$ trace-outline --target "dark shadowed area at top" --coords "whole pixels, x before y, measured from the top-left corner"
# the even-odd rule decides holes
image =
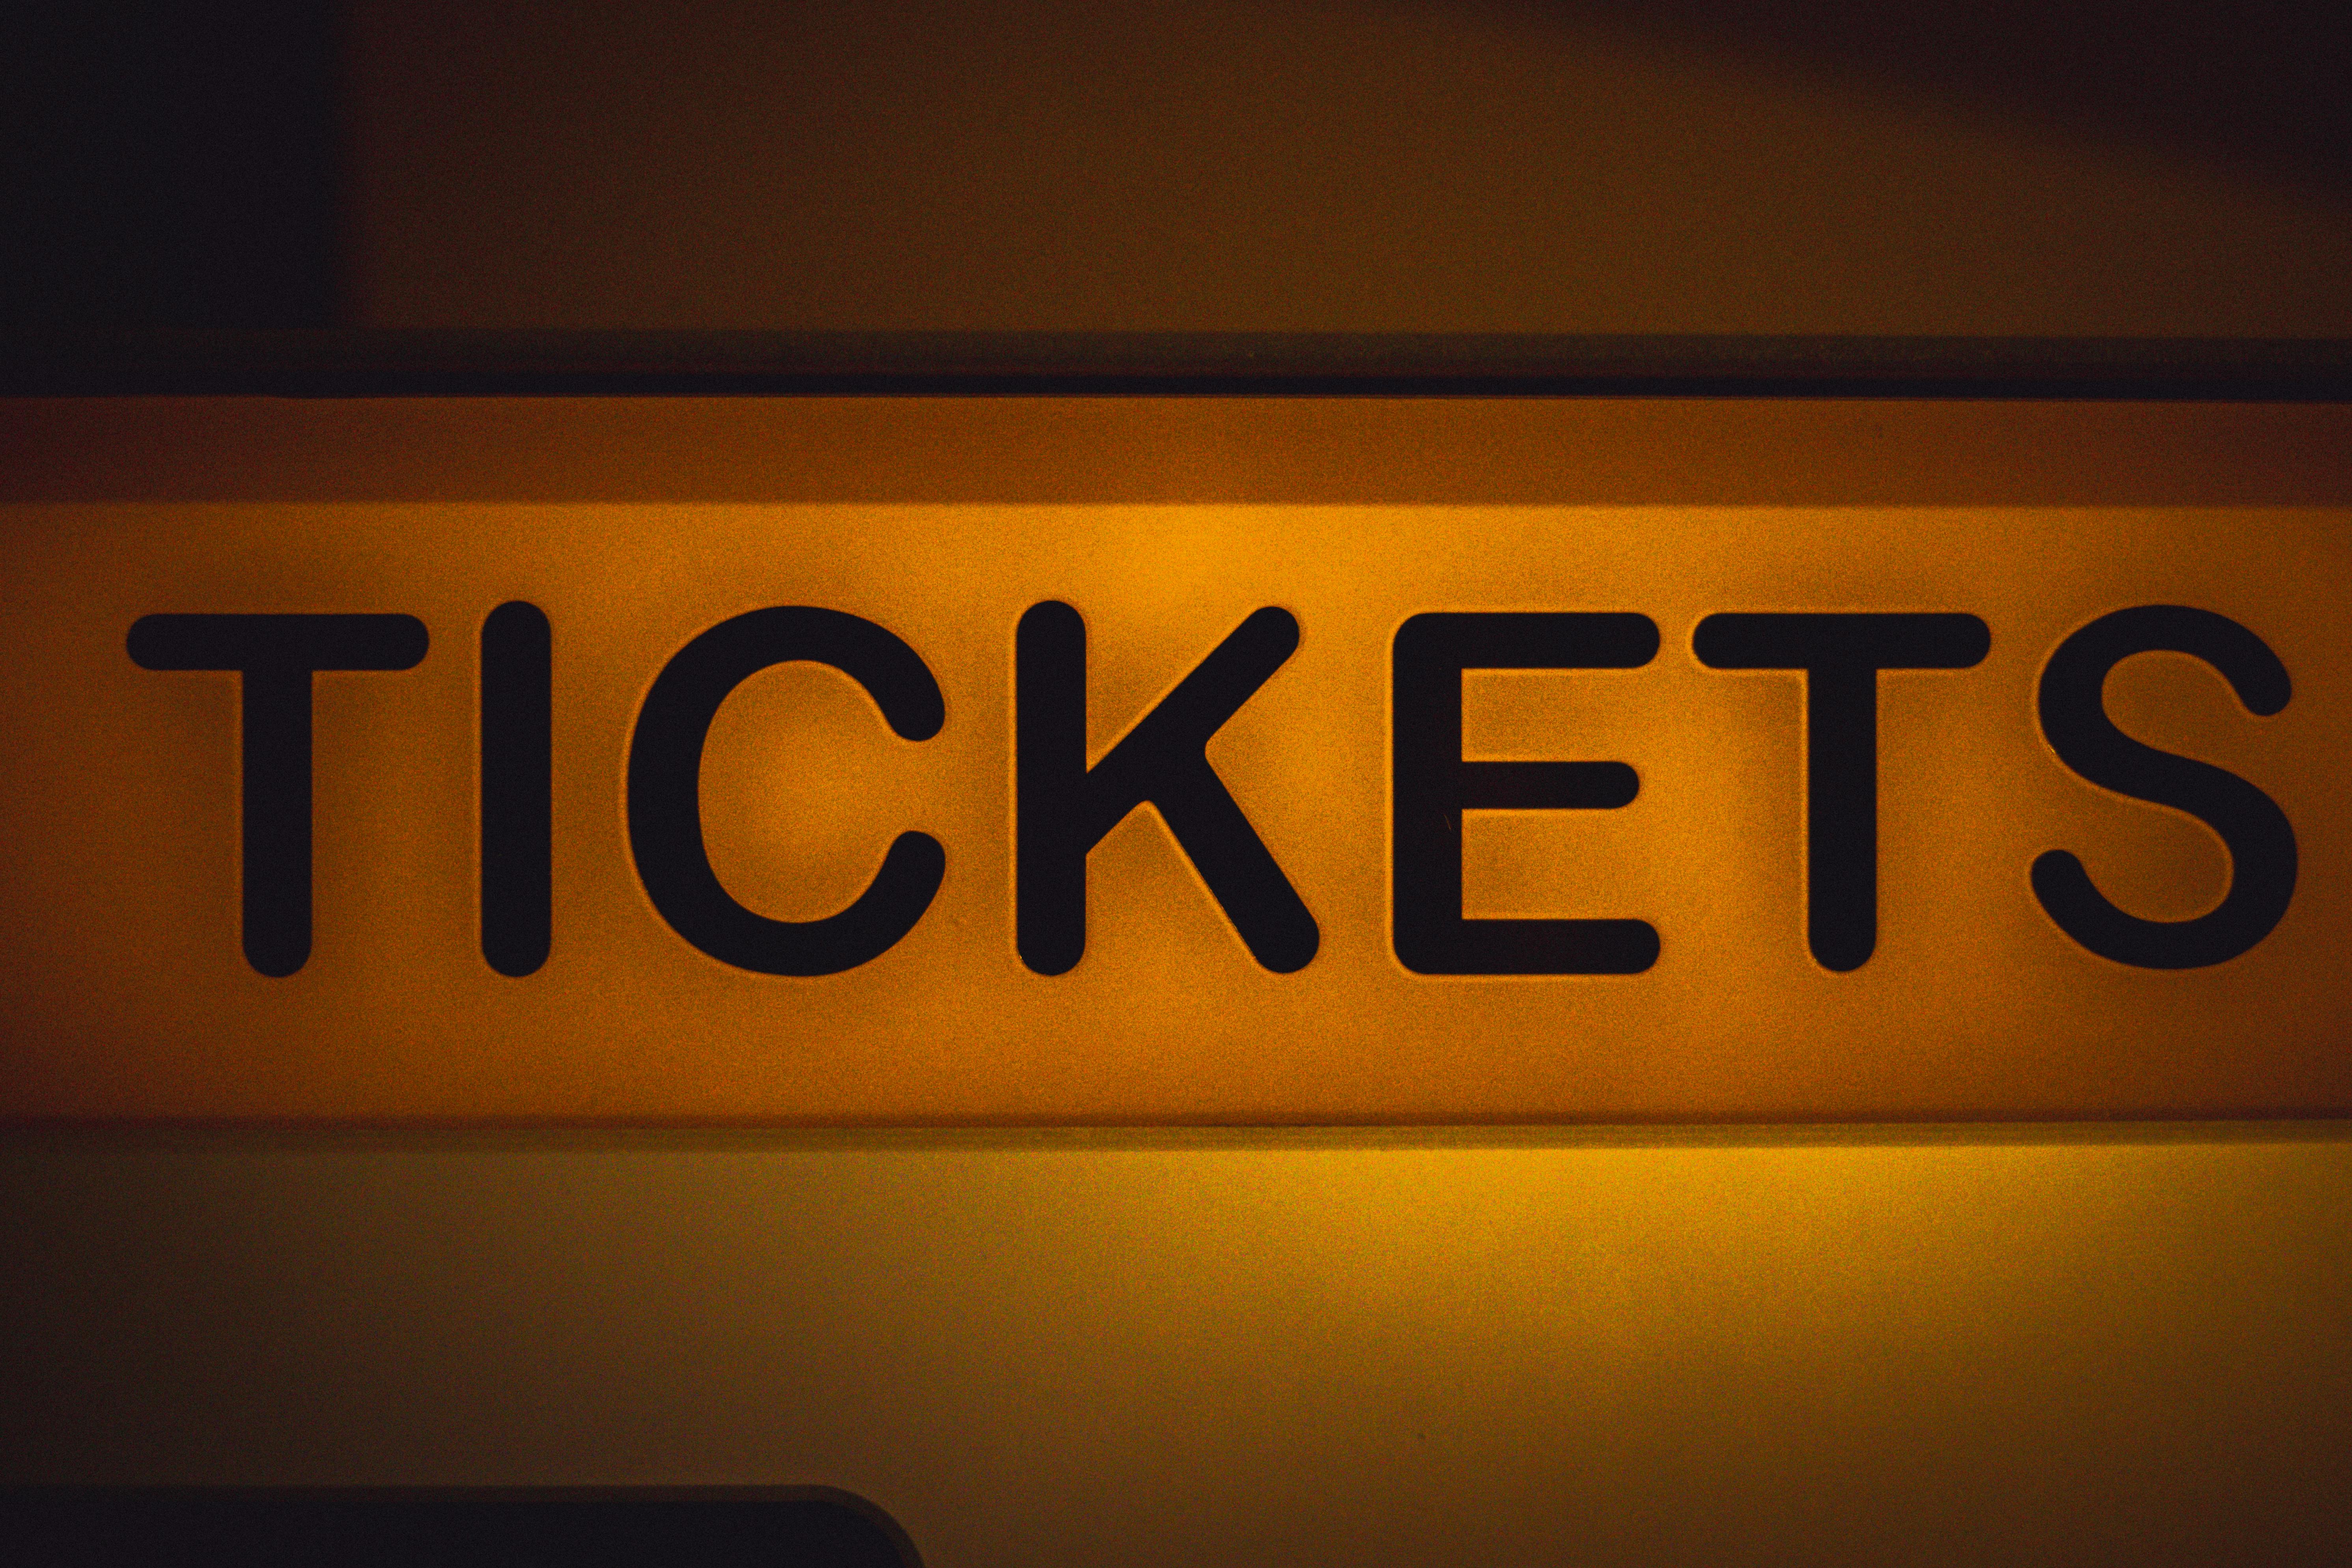
[[[643,72],[600,100],[618,145],[645,120],[648,161],[700,97],[750,89],[688,75],[733,51],[759,65],[761,102],[836,122],[776,132],[778,151],[825,195],[774,219],[853,226],[899,216],[919,231],[941,221],[920,165],[936,142],[949,184],[968,177],[956,157],[1000,170],[1034,142],[1055,183],[1056,121],[1107,184],[1137,190],[1137,208],[1178,232],[1230,233],[1246,195],[1196,178],[1171,142],[1218,133],[1222,105],[1191,98],[1265,64],[1280,109],[1234,118],[1248,145],[1295,136],[1298,156],[1359,156],[1364,166],[1332,173],[1338,221],[1351,220],[1346,188],[1380,185],[1396,167],[1395,148],[1375,143],[1347,155],[1360,102],[1391,90],[1367,37],[1421,37],[1439,67],[1461,26],[1500,27],[1525,46],[1549,32],[1690,54],[1745,70],[1785,73],[2210,164],[2248,183],[2329,197],[2352,186],[2352,122],[2342,96],[2352,71],[2352,8],[2273,0],[2229,6],[2180,0],[1990,0],[1969,6],[1860,0],[1401,0],[1354,8],[1302,0],[1239,6],[1139,0],[1074,8],[1045,0],[779,8],[704,1],[638,21],[516,5],[394,6],[270,0],[226,6],[188,0],[19,0],[1,21],[0,329],[360,325],[367,314],[353,281],[371,191],[354,160],[354,75],[408,103],[451,164],[475,153],[461,111],[436,133],[441,100],[525,99],[568,38],[605,28],[612,56]],[[1689,209],[1785,176],[1735,139],[1711,136],[1680,165],[1654,152],[1594,201],[1630,239],[1594,265],[1622,272],[1632,255],[1672,256],[1689,220],[1669,199],[1663,216],[1626,195],[1687,184]],[[877,277],[863,303],[803,290],[804,307],[712,304],[691,324],[827,327],[908,314],[895,305],[948,257],[1020,240],[1021,213],[988,206],[983,191],[921,266]],[[1071,234],[1129,219],[1127,205],[1091,209],[1074,190],[1068,233],[1047,226],[1025,268],[1155,266],[1149,244],[1074,256]],[[1475,175],[1479,146],[1538,171],[1566,155],[1538,135],[1516,151],[1473,122],[1432,142],[1433,180]],[[1440,257],[1524,268],[1527,259],[1480,225],[1479,197],[1430,214]],[[1133,279],[1073,326],[1195,325]],[[1269,329],[1300,282],[1276,268],[1235,283],[1212,268],[1202,290],[1264,289],[1225,314]],[[680,169],[576,165],[586,186],[612,183],[614,243],[646,248],[657,239],[623,231],[631,179],[676,184]],[[578,292],[563,325],[621,325],[614,300],[660,289],[667,253],[636,281]],[[1693,108],[1671,84],[1633,87],[1637,119],[1669,122]],[[886,110],[896,153],[856,145],[857,102]],[[1485,307],[1487,328],[1560,329],[1505,295]],[[936,90],[960,72],[997,78],[972,85],[993,127],[957,119],[975,100]],[[455,252],[498,240],[460,226],[408,238]],[[1769,306],[1724,318],[1734,330],[1813,330],[1815,321],[1775,322]],[[695,142],[673,155],[723,185],[720,147]],[[477,326],[518,310],[494,295],[446,308]],[[549,157],[565,156],[523,105],[520,137]],[[1790,227],[1858,222],[1834,205],[1788,217]],[[399,302],[405,325],[436,312],[428,287]],[[1409,301],[1360,317],[1386,331],[1411,315]],[[430,229],[431,216],[404,210],[378,222]],[[1412,274],[1363,286],[1412,293]],[[1005,79],[1008,60],[1035,68],[1035,79]],[[415,269],[413,249],[380,265]],[[1533,76],[1508,93],[1552,90]],[[2246,248],[2292,248],[2250,234]],[[1018,291],[995,314],[1019,315]]]

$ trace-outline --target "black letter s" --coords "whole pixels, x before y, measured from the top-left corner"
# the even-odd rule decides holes
[[[2183,969],[2220,964],[2246,952],[2268,936],[2289,907],[2297,874],[2297,844],[2287,818],[2269,796],[2244,780],[2213,765],[2148,747],[2122,733],[2106,716],[2102,697],[2105,679],[2115,665],[2140,652],[2176,651],[2200,658],[2221,671],[2248,710],[2263,717],[2281,711],[2292,695],[2289,675],[2274,653],[2253,632],[2217,613],[2175,605],[2150,605],[2114,612],[2074,632],[2053,654],[2040,684],[2039,707],[2043,733],[2066,766],[2095,784],[2195,816],[2221,836],[2232,860],[2232,880],[2220,906],[2203,915],[2180,921],[2148,921],[2118,910],[2095,889],[2078,857],[2062,850],[2044,853],[2032,866],[2032,884],[2044,910],[2070,937],[2100,956],[2140,968]]]

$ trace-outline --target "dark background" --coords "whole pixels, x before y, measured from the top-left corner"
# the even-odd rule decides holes
[[[892,326],[1340,330],[2057,331],[2324,335],[2352,331],[2339,262],[2352,258],[2352,7],[2097,0],[1933,6],[1846,0],[1395,0],[1391,3],[832,5],[404,5],[310,0],[24,0],[8,9],[0,326],[15,328],[421,326]]]
[[[190,0],[27,0],[7,9],[9,84],[5,95],[6,211],[0,298],[8,327],[278,327],[333,325],[341,319],[342,20],[337,6],[316,0],[244,0],[227,5]]]

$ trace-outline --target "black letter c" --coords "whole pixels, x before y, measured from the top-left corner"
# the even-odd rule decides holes
[[[695,637],[667,663],[655,681],[635,727],[628,762],[627,814],[632,850],[641,881],[658,912],[681,937],[715,959],[755,973],[803,976],[839,973],[879,956],[908,933],[926,911],[943,879],[945,857],[939,841],[920,832],[903,833],[893,842],[873,882],[845,910],[813,921],[770,920],[744,907],[724,890],[707,856],[699,808],[699,772],[709,731],[725,700],[749,677],[781,662],[813,661],[841,670],[866,689],[898,736],[920,742],[937,734],[944,721],[944,700],[932,673],[906,642],[872,622],[834,610],[796,606],[759,609],[725,621]]]

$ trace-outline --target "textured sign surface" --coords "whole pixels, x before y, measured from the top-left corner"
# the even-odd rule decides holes
[[[2341,1114],[2352,1107],[2351,821],[2343,805],[2352,708],[2352,482],[2329,466],[2330,410],[1689,407],[1645,426],[1618,405],[1334,406],[1317,426],[1277,405],[1112,405],[994,406],[772,403],[719,409],[699,431],[671,405],[93,405],[15,414],[11,447],[30,455],[7,510],[6,1003],[0,1111],[16,1118],[845,1122],[1616,1121]]]

